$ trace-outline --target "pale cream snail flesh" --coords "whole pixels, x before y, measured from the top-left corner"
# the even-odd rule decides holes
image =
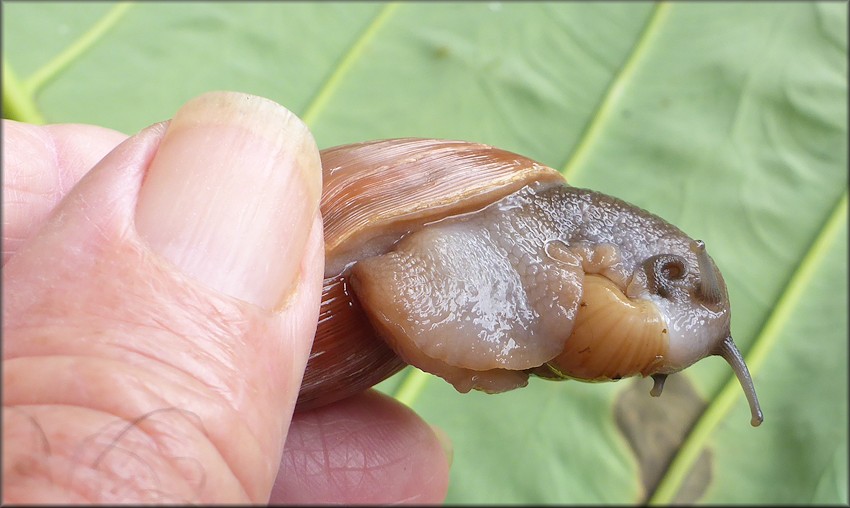
[[[558,172],[522,156],[482,144],[432,139],[391,139],[336,147],[322,151],[324,185],[321,209],[325,228],[326,270],[320,319],[298,402],[301,411],[342,399],[376,384],[408,364],[441,377],[462,393],[474,389],[496,394],[526,385],[530,375],[551,379],[606,381],[637,375],[654,377],[652,395],[659,396],[666,377],[709,355],[719,355],[730,363],[748,398],[754,427],[763,419],[749,372],[731,337],[729,299],[723,278],[701,241],[692,240],[680,230],[651,213],[607,195],[569,186]]]

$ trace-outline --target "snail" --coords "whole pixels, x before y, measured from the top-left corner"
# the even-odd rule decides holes
[[[373,141],[330,148],[321,152],[324,178],[321,212],[324,220],[326,267],[319,321],[296,407],[299,412],[330,403],[373,386],[409,364],[447,380],[462,394],[473,389],[495,393],[526,386],[530,375],[552,380],[610,381],[637,375],[653,377],[652,396],[660,396],[666,377],[709,355],[719,355],[731,365],[748,399],[754,427],[763,420],[751,377],[730,333],[730,304],[724,280],[704,245],[657,216],[613,197],[568,185],[560,173],[531,159],[483,144],[460,141],[410,138]]]

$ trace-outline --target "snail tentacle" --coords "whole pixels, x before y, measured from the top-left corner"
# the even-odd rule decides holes
[[[712,263],[707,253],[704,242],[700,240],[696,240],[693,249],[697,256],[698,265],[700,277],[700,293],[707,303],[716,304],[722,302],[723,291],[719,280],[712,266]]]
[[[665,382],[668,375],[666,374],[654,374],[650,377],[652,377],[654,383],[652,388],[649,394],[654,397],[659,397],[662,393]]]
[[[748,368],[740,352],[737,348],[730,334],[720,344],[714,354],[723,358],[728,362],[736,375],[740,383],[748,401],[752,413],[751,425],[755,427],[759,426],[763,421],[763,415]]]

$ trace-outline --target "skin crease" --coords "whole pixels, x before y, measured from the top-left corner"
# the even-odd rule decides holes
[[[369,392],[319,410],[296,415],[288,427],[315,325],[322,277],[321,219],[316,216],[296,271],[295,291],[278,314],[219,292],[187,276],[152,252],[132,228],[134,207],[143,176],[163,136],[165,125],[153,126],[123,144],[74,185],[103,156],[126,136],[94,126],[64,125],[37,127],[4,120],[3,427],[3,501],[7,503],[124,502],[241,502],[438,503],[445,499],[449,465],[437,434],[414,413],[388,397]],[[355,465],[342,459],[359,457]],[[351,476],[352,466],[364,474]]]

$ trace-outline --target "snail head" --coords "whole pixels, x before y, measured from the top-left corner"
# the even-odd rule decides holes
[[[715,263],[707,253],[704,242],[697,240],[689,242],[689,252],[678,254],[660,254],[649,257],[642,264],[644,282],[652,300],[666,318],[669,341],[669,350],[663,366],[653,377],[655,383],[651,392],[654,397],[660,395],[666,376],[679,371],[707,356],[715,355],[723,358],[730,364],[744,391],[750,406],[752,415],[751,424],[756,427],[764,420],[748,369],[732,338],[730,330],[730,305],[725,283]]]

